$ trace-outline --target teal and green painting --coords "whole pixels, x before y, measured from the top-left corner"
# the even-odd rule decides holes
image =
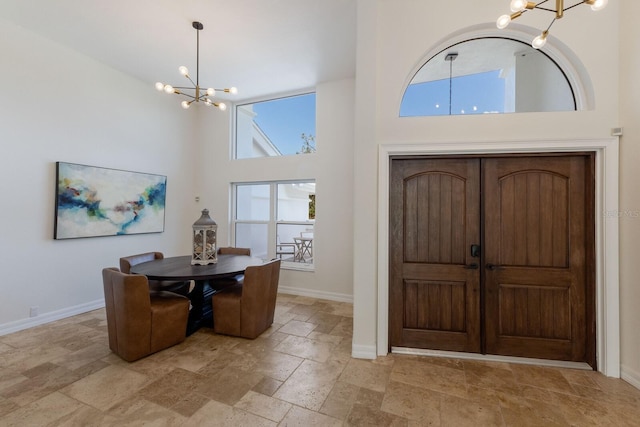
[[[166,192],[166,176],[89,166],[62,162],[57,162],[57,182],[56,215],[54,238],[61,239],[146,233],[163,232]]]

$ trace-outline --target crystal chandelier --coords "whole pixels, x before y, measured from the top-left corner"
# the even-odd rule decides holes
[[[583,0],[565,8],[563,0],[556,0],[556,8],[553,9],[542,6],[550,0],[544,0],[537,3],[524,0],[511,0],[510,6],[512,13],[511,15],[507,14],[500,16],[497,21],[497,26],[500,30],[506,28],[512,20],[517,18],[525,12],[536,9],[554,13],[555,17],[543,32],[533,40],[532,47],[536,49],[542,48],[546,43],[550,28],[554,24],[557,19],[561,19],[566,11],[583,4],[589,5],[593,11],[599,11],[606,7],[608,0]]]
[[[197,103],[202,102],[208,106],[215,106],[222,110],[226,110],[227,106],[222,102],[215,102],[211,100],[215,95],[217,91],[221,91],[225,93],[237,94],[237,88],[234,87],[221,89],[208,88],[204,89],[199,86],[199,33],[203,28],[203,24],[194,20],[192,23],[193,28],[196,29],[197,41],[196,76],[195,83],[190,76],[187,67],[183,66],[178,67],[179,72],[191,82],[192,86],[188,87],[174,86],[160,82],[155,83],[156,90],[184,96],[188,99],[182,101],[181,105],[184,109],[188,109],[193,102]]]

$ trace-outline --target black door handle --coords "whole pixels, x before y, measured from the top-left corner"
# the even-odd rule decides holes
[[[472,244],[470,248],[470,255],[475,258],[481,257],[480,256],[480,246],[476,244]]]
[[[464,268],[467,269],[478,269],[479,267],[480,266],[476,263],[472,263],[472,264],[465,265]]]
[[[496,270],[500,270],[504,269],[504,267],[499,265],[496,265],[489,263],[485,265],[487,269],[492,271]]]

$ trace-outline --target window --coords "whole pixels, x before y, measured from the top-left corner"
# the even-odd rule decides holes
[[[524,112],[563,111],[576,110],[576,102],[573,90],[565,74],[554,61],[542,51],[534,49],[529,45],[516,40],[492,37],[469,40],[450,46],[428,60],[413,77],[404,94],[400,108],[400,117]]]
[[[315,93],[306,94],[240,105],[236,106],[235,159],[280,156],[315,153],[316,115],[316,97]]]
[[[253,255],[264,259],[281,258],[283,268],[313,270],[313,249],[316,199],[315,194],[315,181],[280,181],[263,183],[243,183],[234,185],[234,199],[233,228],[235,247],[250,247]]]

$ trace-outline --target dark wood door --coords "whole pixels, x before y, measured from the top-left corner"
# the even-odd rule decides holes
[[[590,196],[592,192],[588,157],[582,156],[543,157],[483,159],[484,229],[484,274],[486,333],[486,353],[574,361],[591,361],[589,340],[591,301],[588,297],[591,288],[588,261],[590,257],[591,238],[594,234]]]
[[[480,244],[479,219],[480,198],[479,159],[447,159],[439,160],[420,159],[416,160],[392,160],[390,188],[390,303],[390,345],[471,352],[479,352],[481,348],[480,331],[480,306],[479,267],[480,259],[471,255],[470,246]]]
[[[513,157],[438,159],[392,159],[390,186],[390,346],[422,348],[561,360],[584,361],[595,367],[594,276],[592,266],[588,261],[593,260],[593,192],[592,157],[588,155],[558,155],[543,157]],[[480,254],[472,251],[473,245],[481,245]]]

